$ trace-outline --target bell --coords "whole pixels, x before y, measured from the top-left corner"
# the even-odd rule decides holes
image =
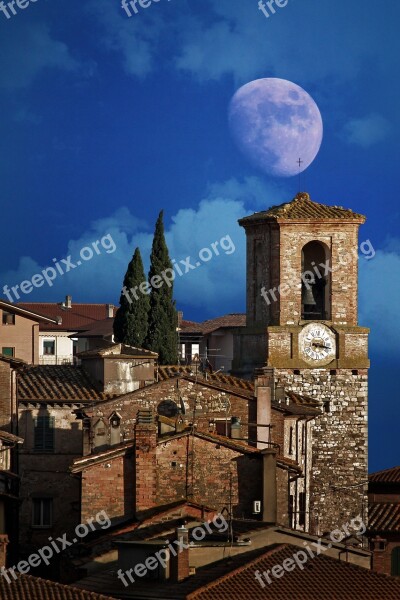
[[[317,303],[314,297],[313,292],[313,288],[311,287],[309,282],[308,282],[303,286],[302,295],[302,304],[305,305],[316,306]]]

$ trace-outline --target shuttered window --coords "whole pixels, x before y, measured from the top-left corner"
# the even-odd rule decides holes
[[[34,451],[45,452],[50,452],[54,450],[54,442],[55,422],[55,418],[50,416],[40,416],[34,419]]]

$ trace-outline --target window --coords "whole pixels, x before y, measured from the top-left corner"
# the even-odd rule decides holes
[[[4,311],[3,312],[2,317],[2,321],[3,325],[15,325],[15,315],[16,314]]]
[[[292,455],[293,453],[293,427],[290,427],[289,438],[289,455]]]
[[[306,496],[305,492],[300,492],[299,495],[299,523],[300,527],[305,525],[306,511]]]
[[[52,526],[52,514],[53,502],[52,498],[34,498],[32,508],[32,527],[41,527],[43,528]]]
[[[14,350],[16,350],[12,347],[2,347],[2,353],[4,356],[13,357],[14,357],[15,353]]]
[[[290,494],[289,499],[288,511],[289,527],[292,528],[293,528],[293,524],[294,506],[294,496]]]
[[[54,444],[55,418],[48,416],[38,416],[34,421],[34,450],[41,452],[50,452],[54,450]]]
[[[394,576],[400,576],[400,546],[398,546],[393,549],[391,556],[391,575]]]
[[[46,355],[54,355],[55,353],[55,341],[53,340],[51,341],[44,341],[43,344],[43,354]]]

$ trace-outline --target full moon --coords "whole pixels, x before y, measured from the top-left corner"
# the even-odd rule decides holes
[[[323,122],[318,106],[308,93],[299,86],[289,81],[276,78],[263,78],[248,83],[238,89],[231,100],[229,107],[229,124],[234,140],[241,151],[254,166],[271,175],[278,177],[291,177],[308,168],[315,158],[321,145],[323,134]]]

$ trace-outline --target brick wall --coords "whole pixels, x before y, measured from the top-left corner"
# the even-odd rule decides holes
[[[169,441],[162,442],[157,445],[157,503],[162,504],[185,498],[187,493],[188,499],[215,508],[220,511],[225,507],[232,505],[234,516],[252,518],[252,504],[254,500],[262,500],[262,461],[261,456],[244,455],[233,450],[195,437],[186,435]]]
[[[387,540],[387,544],[385,550],[381,551],[375,550],[372,557],[372,570],[376,572],[381,573],[388,575],[391,575],[392,561],[392,551],[396,548],[400,548],[400,536],[397,532],[397,534],[382,534],[381,537]]]
[[[135,507],[137,512],[148,509],[154,506],[157,495],[157,461],[156,457],[157,435],[157,428],[155,424],[151,423],[148,424],[139,422],[136,427],[135,448],[135,456],[136,498]],[[168,502],[159,502],[162,504]]]
[[[132,450],[125,454],[92,466],[85,469],[82,474],[81,493],[81,516],[82,522],[95,515],[104,509],[111,520],[121,520],[133,516],[134,512],[134,455]]]
[[[12,371],[9,363],[0,361],[0,426],[2,429],[10,431],[12,403],[11,400],[11,375]]]

